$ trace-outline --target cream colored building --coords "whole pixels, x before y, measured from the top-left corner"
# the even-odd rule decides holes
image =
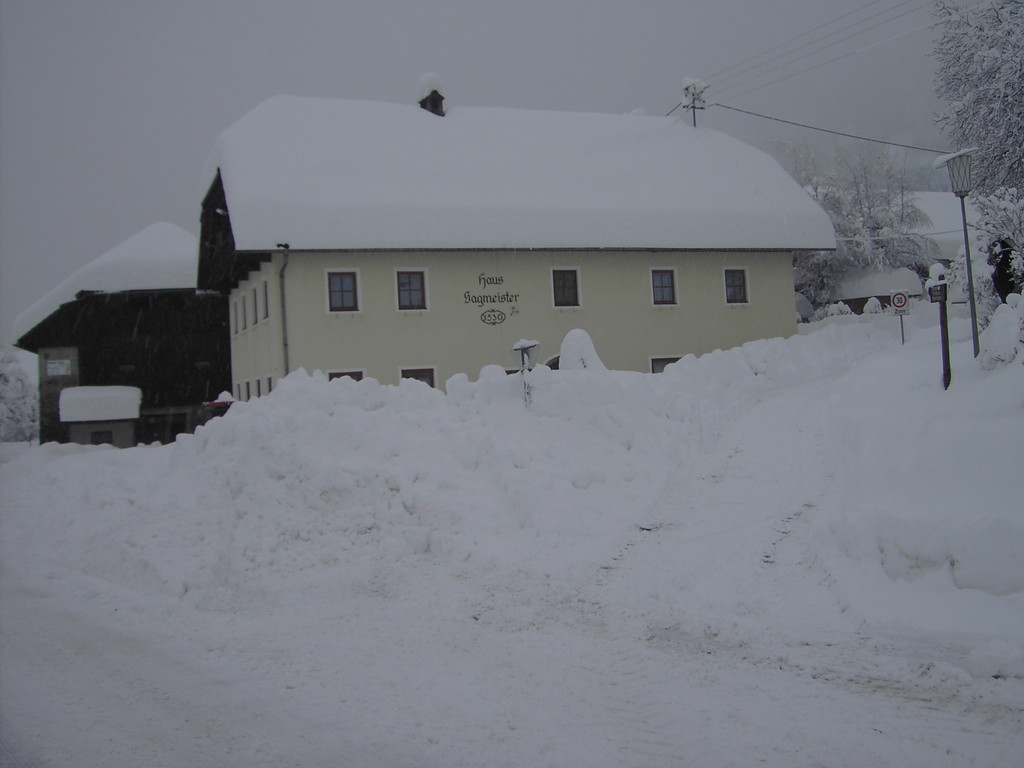
[[[442,116],[404,105],[281,97],[262,104],[222,135],[210,161],[212,184],[204,202],[199,274],[200,288],[230,293],[233,394],[241,400],[267,393],[286,373],[301,368],[396,383],[404,375],[442,386],[448,377],[494,364],[513,370],[520,362],[512,347],[520,338],[539,341],[537,360],[556,366],[560,342],[575,327],[586,330],[609,368],[654,372],[679,357],[795,332],[791,250],[835,248],[830,221],[770,157],[725,135],[668,118],[462,108]]]

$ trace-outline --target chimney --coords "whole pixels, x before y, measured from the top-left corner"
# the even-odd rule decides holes
[[[419,89],[421,97],[419,101],[420,107],[433,114],[440,116],[445,114],[443,105],[444,97],[441,92],[442,89],[439,76],[433,73],[427,73],[422,75],[419,81]]]

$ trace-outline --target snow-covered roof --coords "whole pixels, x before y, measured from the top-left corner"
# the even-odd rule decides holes
[[[442,118],[413,105],[281,96],[263,102],[220,135],[208,164],[207,180],[221,170],[236,247],[240,251],[273,251],[280,242],[294,249],[435,248],[544,248],[833,249],[835,244],[831,221],[770,156],[727,135],[676,118],[461,107],[450,108]]]
[[[138,418],[142,394],[140,388],[128,386],[81,386],[63,389],[60,393],[59,402],[59,413],[61,422],[83,422],[134,419]]]
[[[897,291],[903,291],[912,296],[922,295],[922,283],[918,275],[908,268],[899,268],[889,271],[879,272],[869,268],[850,272],[842,282],[840,288],[840,295],[844,298],[861,298],[873,296],[888,296]]]
[[[108,252],[77,270],[17,316],[14,325],[15,338],[21,338],[63,305],[74,300],[79,292],[84,291],[111,293],[134,290],[195,289],[197,272],[197,242],[194,236],[177,226],[167,223],[154,223]]]

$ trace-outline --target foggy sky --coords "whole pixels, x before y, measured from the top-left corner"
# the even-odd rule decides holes
[[[156,221],[170,221],[197,235],[201,200],[211,180],[200,175],[217,134],[266,97],[288,94],[415,103],[419,76],[429,71],[440,74],[449,108],[464,105],[620,113],[636,109],[662,116],[680,102],[683,79],[710,75],[858,9],[864,9],[817,34],[878,14],[877,28],[814,53],[819,48],[867,25],[812,45],[813,33],[795,42],[807,57],[756,80],[723,81],[722,103],[822,127],[940,149],[948,146],[931,122],[934,111],[931,6],[927,0],[539,0],[287,0],[0,0],[0,343],[13,343],[13,318],[63,278]],[[843,140],[713,108],[698,114],[698,120],[763,148],[774,139],[811,142],[823,159]],[[806,67],[813,69],[749,93],[743,92]],[[911,152],[907,159],[926,165],[932,156]]]

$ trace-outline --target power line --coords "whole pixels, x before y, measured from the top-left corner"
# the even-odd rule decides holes
[[[802,33],[784,42],[767,49],[761,52],[748,57],[736,63],[707,76],[708,80],[716,78],[735,68],[747,63],[755,60],[767,54],[787,46],[803,37],[804,37],[845,18],[880,2],[882,0],[873,0],[867,4],[828,21]]]
[[[761,78],[797,62],[819,53],[867,32],[904,17],[924,7],[927,3],[923,3],[907,10],[900,14],[858,31],[837,40],[791,58],[777,65],[750,77],[751,80]],[[737,94],[732,94],[731,98],[737,98],[773,84],[786,80],[813,69],[827,65],[877,46],[931,26],[932,21],[885,39],[848,52],[823,62],[815,63],[797,71],[756,86]],[[723,86],[720,96],[750,84],[749,81]]]
[[[868,51],[876,47],[893,41],[925,29],[935,26],[936,21],[932,21],[919,25],[913,28],[854,50],[832,58],[826,61],[808,66],[795,72],[788,74],[765,83],[760,84],[740,93],[728,93],[736,90],[741,84],[728,85],[723,87],[721,93],[717,94],[719,98],[726,95],[731,99],[739,98],[774,84],[784,81],[813,69],[824,66],[854,55]],[[928,3],[925,3],[921,6],[917,6],[895,17],[890,18],[871,27],[860,31],[849,36],[840,41],[835,42],[842,42],[862,33],[878,27],[914,12]],[[782,67],[792,63],[811,54],[809,53],[784,63],[758,75],[753,75],[751,79],[756,79],[764,76]],[[991,0],[976,0],[965,7],[966,11],[990,1]],[[895,9],[893,8],[876,14],[863,20],[857,24],[863,23]],[[754,67],[750,67],[737,74],[745,74],[758,68],[770,62],[766,61],[761,64]],[[763,53],[768,53],[786,45],[786,43],[767,50]],[[818,49],[814,52],[819,52],[835,44],[833,43]],[[736,75],[731,75],[722,82],[727,82],[735,78]],[[856,10],[863,10],[874,3],[870,3]],[[719,70],[721,72],[727,71],[739,65],[734,65],[724,70]],[[715,84],[709,87],[713,89],[720,86],[720,84]],[[819,39],[827,39],[834,32]],[[815,40],[808,43],[803,46],[810,45],[819,40]],[[824,25],[820,25],[817,29],[821,26],[826,26],[834,22],[828,22]],[[837,21],[845,17],[842,16],[832,21]],[[802,49],[797,48],[792,54]],[[903,4],[913,0],[907,0]],[[845,30],[850,26],[842,28]],[[856,13],[856,11],[850,13]],[[756,56],[751,58],[757,58]]]
[[[754,77],[759,77],[777,69],[838,44],[877,27],[902,17],[928,4],[919,0],[903,0],[894,7],[885,9],[860,20],[848,24],[804,43],[792,50],[784,50],[756,64],[746,67],[723,78],[715,86],[720,86],[762,68],[783,57],[797,55],[796,57]],[[704,79],[709,81],[747,62],[753,61],[775,51],[789,47],[793,42],[862,11],[880,1],[875,0],[867,4],[805,32],[790,40],[715,73]],[[905,13],[885,20],[865,29],[858,30],[843,38],[808,52],[802,53],[807,48],[830,38],[893,12],[899,8],[913,2],[920,3]]]
[[[894,142],[847,133],[815,126],[759,113],[718,103],[710,105],[753,116],[799,127],[854,139],[937,154],[945,154],[949,150],[941,150]]]

